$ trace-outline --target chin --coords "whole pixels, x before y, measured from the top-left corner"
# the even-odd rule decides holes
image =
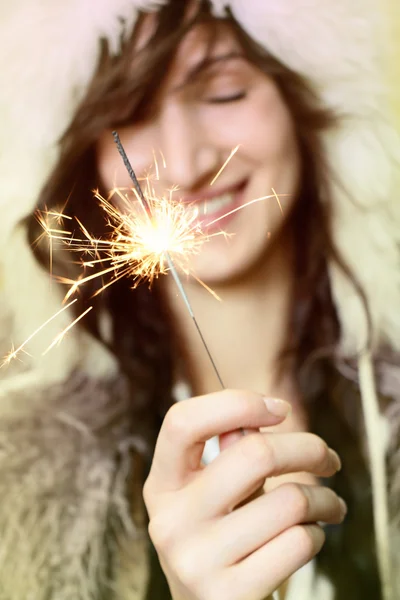
[[[203,255],[199,255],[193,262],[193,273],[204,283],[212,287],[224,286],[246,279],[248,275],[253,273],[255,268],[262,263],[267,260],[269,242],[267,232],[262,246],[252,244],[250,252],[248,243],[245,247],[235,247],[227,242],[228,246],[222,251],[217,252],[205,251]]]

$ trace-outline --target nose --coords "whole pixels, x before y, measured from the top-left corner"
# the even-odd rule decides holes
[[[177,186],[182,190],[193,190],[208,185],[217,171],[219,158],[218,145],[209,133],[208,129],[199,119],[195,112],[178,105],[172,104],[165,107],[159,117],[159,139],[160,147],[165,159],[165,167],[163,171],[162,178],[167,186]]]

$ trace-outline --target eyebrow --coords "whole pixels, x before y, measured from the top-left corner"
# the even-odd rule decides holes
[[[243,58],[243,53],[238,51],[232,51],[223,55],[208,57],[204,58],[191,68],[185,78],[183,82],[174,88],[174,92],[180,91],[186,86],[200,75],[209,69],[216,64],[220,64],[226,62],[230,60],[239,58]]]

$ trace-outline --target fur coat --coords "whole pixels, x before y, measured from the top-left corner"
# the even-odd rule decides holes
[[[87,367],[76,368],[64,381],[44,385],[35,383],[28,373],[14,366],[14,373],[3,381],[2,410],[0,424],[0,600],[146,600],[149,586],[151,546],[147,533],[147,518],[141,492],[152,454],[133,433],[132,404],[128,384],[117,370],[102,378],[94,377]],[[375,364],[383,414],[382,432],[387,438],[390,491],[392,545],[397,593],[400,597],[400,393],[400,368],[395,359],[390,357]],[[335,374],[322,384],[317,371],[303,379],[309,401],[321,394],[319,401],[323,417],[328,397],[341,404],[341,411],[357,436],[363,437],[363,425],[357,381],[357,368],[341,362],[329,371]],[[324,434],[324,419],[315,420],[317,432]],[[339,438],[326,440],[341,452]],[[363,510],[357,503],[366,491],[360,490],[355,509]],[[329,416],[329,430],[333,429]]]

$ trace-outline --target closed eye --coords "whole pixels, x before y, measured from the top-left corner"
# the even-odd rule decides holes
[[[229,96],[211,97],[207,99],[207,102],[214,104],[220,104],[234,102],[239,101],[245,98],[247,93],[243,91]]]

